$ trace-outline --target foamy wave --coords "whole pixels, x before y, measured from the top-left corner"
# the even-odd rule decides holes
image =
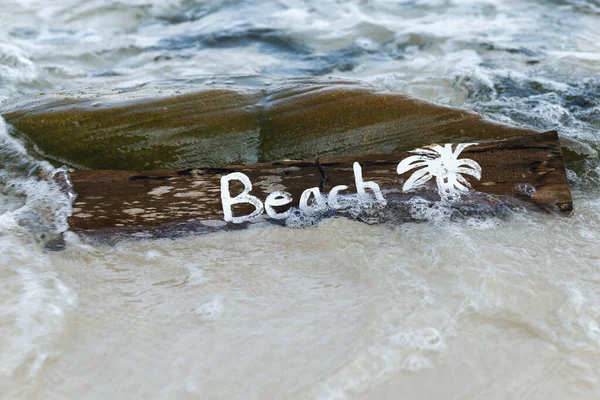
[[[0,320],[4,325],[0,342],[0,392],[8,394],[3,386],[18,371],[33,378],[48,360],[55,356],[52,343],[64,327],[66,311],[76,304],[77,296],[52,270],[50,256],[39,251],[39,247],[31,237],[17,222],[11,212],[0,214],[0,253],[2,260],[0,271],[2,278],[2,286],[0,290]]]
[[[0,104],[6,101],[10,95],[18,93],[18,86],[31,82],[38,77],[38,72],[35,65],[25,54],[24,50],[14,44],[2,42],[0,39],[0,82],[2,82],[2,88],[0,88]]]
[[[0,184],[3,188],[2,193],[11,197],[21,199],[21,206],[10,211],[11,215],[18,223],[29,231],[35,233],[39,239],[45,242],[50,242],[58,239],[62,233],[68,230],[68,218],[72,213],[72,203],[75,197],[68,175],[68,170],[64,168],[55,168],[47,162],[36,160],[27,154],[22,144],[8,133],[8,126],[0,116],[0,163],[4,166],[0,171]]]

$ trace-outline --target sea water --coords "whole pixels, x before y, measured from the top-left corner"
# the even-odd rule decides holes
[[[123,88],[152,81],[211,75],[332,76],[363,80],[379,88],[478,111],[495,120],[541,130],[557,129],[562,137],[576,140],[588,149],[588,160],[567,167],[576,212],[569,218],[521,211],[502,218],[451,220],[443,206],[431,207],[415,202],[411,212],[421,223],[370,225],[344,219],[329,219],[309,228],[257,227],[242,231],[170,240],[120,242],[114,246],[92,245],[67,231],[63,251],[49,251],[44,244],[63,230],[70,210],[69,196],[37,176],[60,173],[53,166],[28,154],[3,123],[0,129],[0,399],[272,399],[600,399],[600,186],[598,160],[600,113],[600,3],[595,0],[490,0],[324,1],[62,0],[2,0],[0,6],[0,102],[62,89]]]

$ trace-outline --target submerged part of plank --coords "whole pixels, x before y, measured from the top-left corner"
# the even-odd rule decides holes
[[[5,105],[0,110],[0,114],[14,127],[13,134],[21,138],[32,152],[57,164],[83,169],[112,169],[135,170],[180,169],[196,165],[211,167],[222,165],[272,162],[282,159],[309,159],[317,157],[406,151],[426,143],[441,143],[504,138],[534,131],[499,124],[485,119],[480,115],[461,109],[436,105],[406,96],[384,92],[359,81],[311,78],[307,79],[279,79],[263,77],[226,78],[148,84],[128,90],[65,92],[46,94]]]
[[[424,183],[423,167],[435,173],[444,159],[445,167],[460,176],[459,181],[467,180],[472,186],[472,190],[445,200],[444,204],[461,215],[499,213],[515,207],[532,208],[566,215],[572,211],[572,201],[556,131],[540,134],[527,134],[512,138],[465,146],[451,145],[457,164],[447,157],[431,156],[433,147],[420,151],[426,161],[417,161],[413,168],[399,174],[398,165],[402,160],[419,155],[413,152],[398,152],[386,154],[330,157],[307,161],[285,161],[254,165],[198,168],[175,171],[119,171],[111,170],[75,171],[71,175],[74,190],[78,196],[69,222],[71,230],[102,241],[116,240],[123,237],[173,237],[191,233],[201,233],[241,228],[257,221],[291,225],[302,225],[324,216],[342,215],[372,223],[394,221],[399,222],[419,219],[413,209],[423,202],[437,202],[441,199],[435,175]],[[271,215],[281,216],[291,205],[292,211],[286,219],[275,219],[263,212],[259,217],[238,223],[225,221],[223,194],[235,199],[243,190],[244,175],[253,187],[247,194],[264,206],[287,202],[282,196],[273,197],[272,192],[285,191],[291,196],[290,204],[270,208]],[[251,216],[257,206],[245,201],[231,207],[233,217]],[[304,202],[304,211],[300,211],[303,193],[306,201],[307,193],[310,200]],[[409,185],[419,176],[422,185]],[[223,177],[230,177],[227,185],[223,187]],[[480,180],[477,176],[477,164],[480,169]],[[381,193],[369,182],[376,183]],[[357,195],[363,187],[365,194]],[[357,172],[356,161],[361,168]]]

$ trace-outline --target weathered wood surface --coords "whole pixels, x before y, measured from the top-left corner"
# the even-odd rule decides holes
[[[148,84],[135,89],[96,92],[92,90],[47,94],[2,106],[0,113],[14,127],[13,134],[21,138],[32,152],[53,162],[58,166],[65,164],[80,169],[112,169],[135,170],[180,169],[195,165],[210,167],[231,164],[265,163],[285,159],[306,159],[354,154],[375,154],[406,151],[427,143],[465,142],[511,137],[534,131],[495,123],[467,110],[436,105],[406,96],[384,92],[357,81],[329,79],[280,79],[260,77],[234,78]]]
[[[250,178],[254,189],[250,193],[264,202],[268,194],[276,190],[284,190],[293,196],[292,206],[297,207],[303,190],[318,186],[326,194],[336,185],[346,185],[350,187],[343,193],[356,193],[352,164],[356,161],[362,165],[363,180],[376,182],[385,194],[388,205],[365,217],[358,213],[328,210],[328,215],[345,215],[371,222],[402,221],[413,219],[407,201],[416,196],[432,200],[439,200],[433,180],[420,190],[404,193],[401,187],[411,173],[397,175],[396,168],[399,162],[412,154],[403,151],[387,154],[327,157],[309,161],[285,161],[263,164],[190,169],[175,171],[124,171],[108,170],[76,171],[71,174],[73,187],[78,196],[69,223],[72,230],[102,241],[134,236],[147,237],[172,237],[188,233],[244,228],[248,223],[236,224],[225,222],[220,194],[220,181],[222,176],[235,172],[242,172]],[[538,208],[548,212],[568,214],[572,211],[572,202],[557,134],[552,132],[521,135],[517,137],[472,145],[463,151],[460,158],[470,158],[480,164],[482,171],[481,180],[467,177],[474,190],[452,205],[463,212],[501,212],[508,207]],[[234,215],[247,215],[255,209],[252,205],[234,207]],[[232,196],[242,191],[242,184],[231,188]],[[283,223],[263,216],[257,220]]]

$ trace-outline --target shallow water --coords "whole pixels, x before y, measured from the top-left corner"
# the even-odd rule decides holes
[[[0,395],[1,399],[70,398],[250,398],[565,399],[597,399],[600,395],[600,201],[597,157],[569,167],[576,213],[570,218],[520,212],[501,219],[449,221],[439,209],[415,210],[426,223],[371,226],[343,219],[329,220],[311,229],[261,228],[209,236],[146,242],[123,242],[113,247],[86,244],[68,232],[64,252],[45,251],[44,241],[63,230],[69,199],[34,178],[40,173],[52,173],[53,166],[32,158],[0,127]],[[477,110],[494,119],[537,129],[557,129],[560,134],[600,148],[600,4],[596,1],[451,1],[433,0],[392,2],[242,1],[56,1],[3,0],[0,12],[0,102],[52,90],[84,87],[109,88],[133,86],[153,80],[223,74],[261,74],[277,76],[328,75],[364,80],[380,88]]]

